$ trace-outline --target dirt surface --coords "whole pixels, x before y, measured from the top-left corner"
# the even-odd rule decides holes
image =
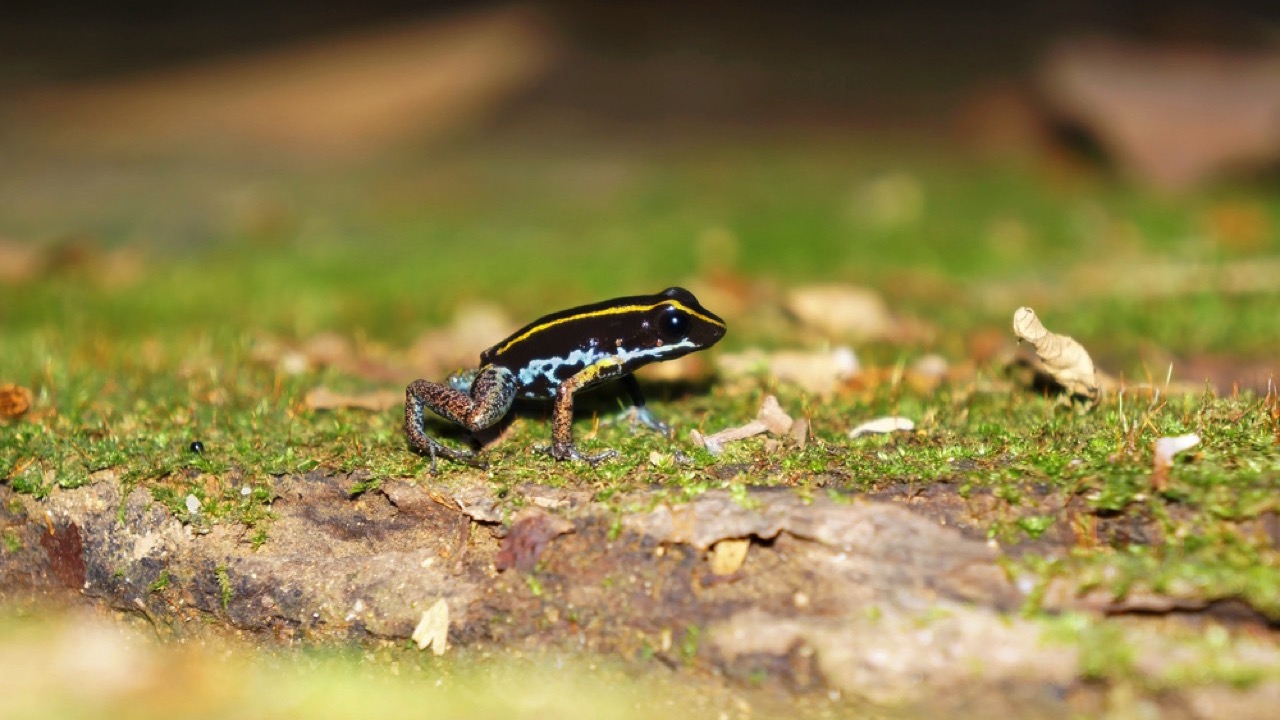
[[[964,514],[982,503],[959,501],[943,484],[923,493],[890,488],[876,499],[801,496],[789,490],[759,490],[736,496],[717,490],[674,504],[655,491],[597,503],[589,492],[522,485],[501,498],[483,477],[450,492],[396,480],[359,494],[350,493],[367,476],[316,473],[278,478],[268,540],[256,548],[242,527],[178,520],[140,489],[123,495],[118,480],[106,471],[89,487],[56,491],[42,502],[0,486],[0,524],[17,543],[0,569],[0,601],[76,597],[146,618],[161,636],[187,637],[218,628],[285,641],[405,641],[438,599],[450,608],[450,645],[484,649],[570,649],[650,662],[715,680],[814,696],[829,694],[862,703],[938,714],[1017,712],[1019,716],[1062,717],[1103,708],[1108,688],[1082,679],[1077,646],[1045,642],[1041,627],[1017,614],[1031,588],[1014,583],[1001,563],[1006,551],[965,529]],[[1169,717],[1213,717],[1217,689],[1171,692],[1155,701]],[[1232,699],[1246,716],[1278,698],[1277,688],[1266,683]],[[1064,595],[1050,602],[1098,611],[1092,600]],[[1156,664],[1163,650],[1155,639],[1149,649]],[[745,559],[724,551],[738,548],[746,539]]]

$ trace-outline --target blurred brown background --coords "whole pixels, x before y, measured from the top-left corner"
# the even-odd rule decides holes
[[[323,5],[298,1],[191,3],[16,0],[0,8],[0,109],[7,128],[34,126],[76,137],[89,131],[119,139],[202,141],[225,136],[306,150],[367,151],[398,141],[457,129],[550,128],[657,135],[711,128],[811,132],[816,129],[939,130],[980,126],[975,132],[1007,132],[1011,143],[1025,140],[1017,115],[1043,104],[1044,83],[1035,81],[1055,46],[1065,40],[1102,36],[1148,48],[1240,53],[1273,52],[1280,37],[1280,4],[1260,2],[1181,3],[1177,2],[963,3],[913,1],[888,3],[654,2],[449,3],[391,0]]]
[[[574,156],[593,146],[641,156],[659,144],[841,142],[868,151],[988,158],[1121,176],[1138,185],[1173,195],[1224,179],[1273,180],[1280,160],[1280,3],[1081,2],[1064,5],[1006,2],[976,5],[914,0],[890,3],[652,2],[422,3],[388,0],[320,6],[299,1],[191,3],[17,0],[0,6],[0,219],[10,237],[57,238],[92,233],[115,242],[164,238],[166,246],[219,235],[224,225],[271,226],[290,194],[262,188],[306,179],[319,189],[314,206],[349,196],[359,172],[394,164],[434,168],[442,152],[510,154],[513,149]]]

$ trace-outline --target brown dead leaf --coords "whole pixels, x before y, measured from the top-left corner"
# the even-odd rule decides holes
[[[764,398],[756,419],[763,423],[768,432],[775,435],[783,435],[787,434],[795,421],[780,407],[775,396],[769,395]]]
[[[791,430],[795,421],[781,409],[775,396],[770,395],[765,397],[756,418],[743,425],[722,430],[707,437],[697,430],[691,431],[690,436],[694,442],[702,445],[713,455],[721,454],[725,443],[739,440],[766,433],[785,437]]]
[[[802,450],[806,448],[809,432],[809,421],[805,418],[800,418],[795,421],[789,431],[788,436],[798,449]]]
[[[0,384],[0,419],[7,419],[14,418],[24,415],[31,407],[33,400],[33,394],[29,389],[12,383]]]
[[[573,524],[569,520],[549,513],[539,508],[528,508],[521,512],[504,538],[494,560],[495,566],[499,571],[514,568],[522,572],[529,572],[535,567],[541,554],[552,540],[574,530]]]

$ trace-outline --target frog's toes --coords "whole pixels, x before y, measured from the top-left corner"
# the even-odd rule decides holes
[[[537,451],[548,454],[558,461],[582,461],[594,466],[603,461],[617,456],[618,452],[614,450],[608,450],[593,454],[585,454],[578,450],[574,443],[554,443],[548,447],[538,447]]]
[[[646,407],[640,406],[634,406],[621,412],[612,419],[618,423],[626,422],[634,433],[639,425],[664,435],[670,435],[671,429],[669,425],[661,420]]]
[[[451,449],[436,442],[428,445],[424,453],[430,458],[430,471],[433,475],[438,474],[437,458],[445,459],[479,469],[487,469],[489,464],[477,458],[477,453],[470,451]]]

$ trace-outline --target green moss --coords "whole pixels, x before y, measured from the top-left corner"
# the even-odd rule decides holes
[[[20,550],[23,546],[21,539],[16,530],[9,528],[5,528],[2,534],[0,534],[0,539],[6,551],[10,553],[14,553]]]
[[[697,656],[701,641],[702,632],[700,627],[693,625],[686,627],[680,642],[680,655],[686,664],[691,663]]]
[[[163,592],[164,590],[168,588],[172,580],[171,576],[167,570],[163,570],[157,579],[148,585],[148,592],[153,593]]]
[[[535,574],[531,573],[524,578],[532,596],[536,598],[541,597],[544,593],[544,588],[539,578]]]
[[[229,573],[228,567],[224,565],[220,565],[215,568],[215,576],[219,587],[221,607],[225,612],[228,608],[230,603],[234,596]]]
[[[138,487],[195,530],[217,523],[241,523],[254,546],[268,542],[277,477],[311,471],[367,473],[352,495],[400,478],[446,488],[482,476],[509,515],[522,506],[525,482],[587,490],[619,514],[610,537],[621,536],[621,513],[642,510],[633,493],[654,490],[646,503],[681,503],[718,488],[748,506],[761,486],[848,503],[866,494],[955,494],[974,530],[1008,544],[1074,538],[1072,548],[1020,555],[1010,568],[1043,589],[1050,578],[1115,595],[1142,591],[1197,598],[1242,597],[1273,619],[1280,618],[1280,556],[1263,523],[1280,510],[1280,402],[1275,395],[1131,393],[1084,414],[1003,384],[997,366],[928,393],[892,379],[820,398],[765,381],[713,382],[706,388],[654,388],[651,405],[676,430],[673,439],[593,420],[617,409],[607,398],[584,408],[576,428],[584,450],[618,449],[620,458],[594,467],[557,463],[531,449],[548,443],[550,429],[544,410],[529,410],[485,456],[492,466],[484,474],[446,462],[429,478],[427,461],[406,450],[399,407],[382,412],[308,409],[305,394],[320,385],[352,391],[401,388],[414,340],[468,302],[497,302],[518,322],[573,303],[715,276],[731,289],[836,281],[868,284],[931,332],[908,345],[858,344],[858,356],[870,367],[903,368],[923,352],[938,351],[960,366],[975,335],[1007,331],[1011,303],[1034,302],[1049,326],[1081,339],[1105,369],[1162,389],[1170,362],[1153,348],[1181,357],[1210,353],[1247,358],[1272,353],[1280,291],[1132,297],[1075,285],[1098,267],[1118,274],[1150,258],[1206,265],[1275,257],[1274,237],[1249,250],[1216,245],[1203,232],[1205,212],[1219,201],[1254,203],[1268,218],[1280,218],[1280,203],[1252,188],[1226,189],[1172,203],[1105,181],[1065,188],[1033,174],[903,154],[889,173],[917,189],[923,201],[911,215],[888,217],[867,204],[867,189],[886,176],[885,155],[857,146],[744,147],[727,144],[645,160],[616,157],[623,181],[587,201],[564,185],[565,161],[514,147],[472,149],[424,168],[385,167],[365,192],[333,179],[293,178],[291,204],[306,210],[308,230],[264,239],[211,229],[201,245],[163,234],[142,282],[103,283],[81,271],[56,271],[23,285],[0,285],[0,333],[4,378],[33,390],[36,405],[26,417],[0,424],[0,483],[36,498],[114,475],[127,491]],[[809,445],[768,451],[762,438],[733,443],[717,458],[687,440],[690,428],[711,432],[752,419],[765,392],[812,423]],[[793,348],[824,344],[780,319],[767,291],[749,294],[718,353],[758,345]],[[365,364],[287,369],[265,349],[264,337],[299,345],[323,331],[349,339]],[[1159,437],[1192,432],[1203,442],[1176,461],[1165,485],[1152,483],[1151,444]],[[917,422],[916,432],[848,439],[849,426],[886,413],[906,415]],[[738,260],[726,263],[698,245],[707,233],[729,235]],[[1125,659],[1097,651],[1087,665],[1103,675],[1124,670]],[[129,243],[135,231],[94,227],[106,248]],[[228,570],[216,570],[224,607],[232,600]],[[449,190],[425,197],[417,189],[438,183]],[[200,500],[199,514],[188,512],[187,496]],[[156,205],[182,206],[166,195]]]

